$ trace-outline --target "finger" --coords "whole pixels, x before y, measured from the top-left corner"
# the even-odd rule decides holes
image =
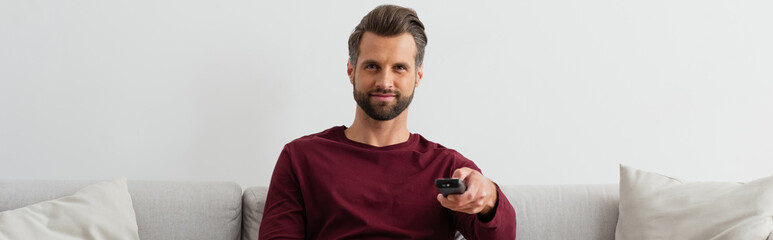
[[[455,200],[461,204],[468,204],[473,200],[474,200],[476,195],[477,195],[475,191],[477,191],[475,188],[471,188],[469,186],[465,192],[461,194],[455,195]]]
[[[442,196],[442,194],[438,194],[438,197],[439,201],[442,200],[441,202],[442,202],[449,206],[459,206],[463,205],[463,201],[465,204],[467,201],[460,198],[461,195],[457,194],[451,194],[447,196]]]
[[[459,195],[449,195],[448,197],[444,197],[439,193],[437,197],[442,206],[453,211],[461,212],[471,214],[475,214],[481,212],[485,207],[483,201],[481,200],[464,203],[453,200],[459,198]]]
[[[448,207],[450,204],[448,199],[441,194],[438,194],[437,197],[437,199],[441,205],[442,206],[448,208]]]
[[[459,194],[452,194],[445,196],[445,199],[449,201],[450,202],[459,202],[458,195]]]
[[[475,207],[470,207],[466,208],[461,208],[454,211],[463,212],[469,214],[475,214],[480,213],[483,209],[483,207],[473,208]]]
[[[437,198],[441,205],[442,206],[451,210],[455,211],[459,211],[459,210],[462,205],[461,205],[456,201],[453,200],[446,197],[443,197],[442,194],[438,194]],[[453,195],[449,195],[450,198]]]
[[[485,203],[484,199],[478,199],[480,200],[473,201],[467,204],[459,206],[456,208],[460,211],[468,211],[472,212],[477,213],[481,211],[485,208]]]
[[[478,204],[472,203],[471,204],[460,206],[454,208],[455,211],[463,212],[472,214],[473,213],[477,213],[481,211],[485,207],[481,206],[477,206],[477,205]]]
[[[480,179],[473,175],[471,175],[466,182],[466,188],[467,188],[463,194],[462,198],[467,202],[468,202],[475,199],[480,195],[479,192],[481,188],[481,186]]]
[[[486,181],[480,184],[476,184],[479,189],[480,190],[473,193],[477,194],[473,197],[472,201],[468,202],[464,205],[458,207],[459,211],[463,211],[467,212],[470,211],[473,213],[479,213],[487,208],[487,204],[491,200],[491,196],[495,197],[497,193],[489,190]],[[493,183],[488,182],[492,185]],[[489,180],[483,178],[487,181]]]
[[[451,194],[446,197],[447,203],[451,206],[453,206],[457,208],[464,205],[469,204],[469,201],[466,196],[463,196],[463,194]]]
[[[446,196],[447,204],[455,209],[457,209],[469,206],[475,202],[475,199],[470,199],[470,197],[462,194],[454,194]]]
[[[467,208],[474,205],[475,204],[475,200],[468,197],[461,198],[463,197],[461,195],[459,201],[455,202],[454,201],[455,207],[456,209]]]

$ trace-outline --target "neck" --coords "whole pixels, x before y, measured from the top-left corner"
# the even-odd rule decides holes
[[[378,121],[371,118],[361,109],[357,107],[354,123],[350,127],[345,130],[345,134],[348,139],[373,146],[380,147],[402,143],[407,141],[410,137],[410,133],[407,128],[407,115],[408,109],[406,109],[398,116],[392,120],[382,121]]]

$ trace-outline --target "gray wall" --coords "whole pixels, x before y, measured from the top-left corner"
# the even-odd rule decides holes
[[[446,1],[396,2],[417,9],[429,34],[424,78],[410,111],[409,129],[463,153],[478,163],[486,175],[503,184],[616,183],[618,162],[687,179],[745,181],[773,174],[773,33],[773,4],[769,1],[703,1],[525,0],[521,1]],[[0,0],[0,178],[87,179],[116,178],[170,180],[229,180],[247,186],[267,184],[281,146],[295,138],[334,126],[351,124],[355,108],[346,74],[347,36],[363,15],[381,2],[367,1],[207,1],[203,0],[105,1]]]

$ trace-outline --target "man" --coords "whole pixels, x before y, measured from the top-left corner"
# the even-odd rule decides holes
[[[423,77],[423,58],[426,39],[423,25],[413,10],[393,5],[384,5],[376,8],[363,18],[350,37],[347,71],[357,106],[354,121],[350,127],[339,126],[294,140],[286,145],[281,153],[272,177],[259,233],[261,239],[453,239],[457,229],[468,239],[515,239],[515,213],[509,202],[494,183],[482,175],[475,164],[455,151],[429,141],[407,129],[407,109],[413,98],[414,90]],[[434,188],[434,178],[462,178],[468,189],[462,194],[443,196]]]

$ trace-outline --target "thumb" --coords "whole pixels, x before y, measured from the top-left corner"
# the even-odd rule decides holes
[[[465,167],[463,167],[455,170],[452,176],[452,178],[457,178],[463,181],[469,176],[472,170],[472,169]]]

